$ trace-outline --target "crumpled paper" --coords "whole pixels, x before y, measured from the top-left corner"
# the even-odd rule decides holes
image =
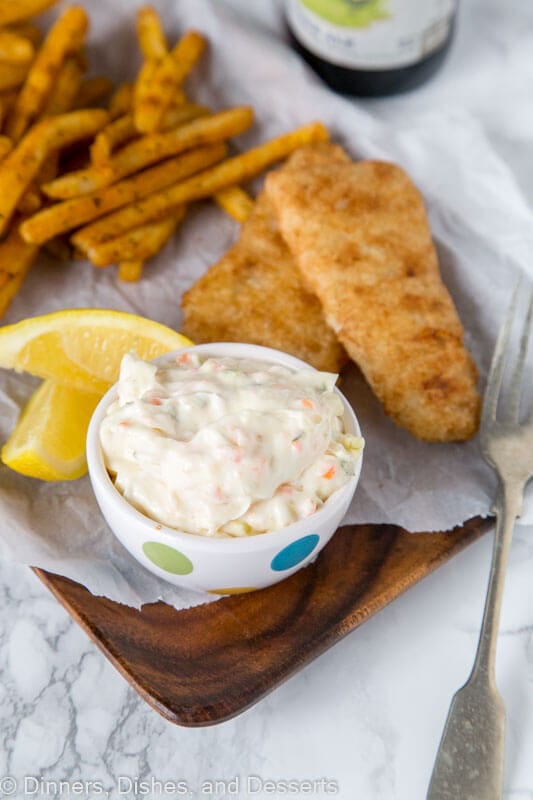
[[[457,305],[466,330],[466,338],[483,375],[487,372],[494,341],[516,278],[532,270],[533,230],[531,214],[512,174],[490,144],[478,123],[466,111],[430,111],[386,125],[362,106],[329,92],[286,44],[281,6],[264,4],[256,19],[231,7],[238,1],[177,0],[157,3],[171,37],[191,26],[204,30],[211,42],[210,52],[189,82],[192,95],[216,108],[249,103],[256,108],[257,124],[236,143],[242,149],[314,119],[323,119],[334,137],[356,158],[377,157],[401,163],[424,193],[439,254],[443,277]],[[172,587],[139,566],[111,534],[98,509],[88,479],[51,485],[23,477],[1,466],[0,471],[0,555],[6,559],[34,565],[79,581],[93,592],[135,607],[161,598],[178,609],[214,599]],[[413,531],[446,530],[473,516],[489,514],[496,480],[479,455],[478,443],[436,445],[420,443],[388,421],[355,367],[350,367],[341,386],[355,407],[367,442],[361,481],[345,521],[352,523],[395,523]],[[192,208],[179,232],[155,261],[148,265],[139,285],[119,284],[113,269],[97,270],[86,263],[58,264],[42,255],[6,316],[5,323],[67,307],[109,307],[143,314],[179,330],[181,294],[235,241],[239,227],[211,203]],[[91,0],[91,63],[120,81],[134,76],[134,4],[126,0]],[[36,382],[30,377],[3,371],[0,375],[0,439],[6,439]],[[523,522],[533,522],[533,503],[526,504]]]

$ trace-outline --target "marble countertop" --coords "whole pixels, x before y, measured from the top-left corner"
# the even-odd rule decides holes
[[[490,557],[491,536],[486,536],[406,594],[239,718],[208,729],[181,729],[165,721],[135,694],[28,568],[0,563],[0,676],[0,797],[179,797],[282,797],[267,781],[299,780],[301,790],[289,796],[339,797],[343,800],[413,800],[424,797],[450,698],[468,675],[476,643]],[[457,37],[445,67],[429,85],[406,97],[365,102],[375,113],[390,121],[432,106],[443,104],[463,106],[476,116],[526,194],[533,198],[533,159],[531,153],[533,102],[517,105],[516,83],[509,79],[509,65],[526,46],[531,54],[533,5],[516,0],[503,4],[495,0],[473,0],[462,7]],[[498,653],[498,681],[508,712],[505,800],[533,800],[533,529],[517,528],[512,548]],[[475,80],[476,68],[490,61],[492,80],[485,86]],[[241,0],[231,0],[231,4],[261,16],[265,0],[253,5]],[[524,80],[533,77],[532,55],[522,73]]]

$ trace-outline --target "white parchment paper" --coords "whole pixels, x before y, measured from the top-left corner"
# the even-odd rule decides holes
[[[191,25],[204,31],[211,41],[211,50],[188,84],[193,95],[216,108],[249,103],[256,108],[257,125],[237,142],[238,147],[249,146],[314,119],[322,119],[354,158],[376,157],[396,161],[406,168],[425,195],[439,252],[443,277],[459,309],[468,342],[481,371],[485,376],[495,337],[516,278],[532,270],[533,230],[531,212],[513,177],[473,117],[461,110],[427,109],[395,126],[384,124],[357,104],[331,93],[285,44],[281,6],[264,0],[256,17],[234,11],[224,0],[162,0],[158,4],[171,38]],[[93,592],[135,606],[161,598],[179,608],[214,599],[173,588],[141,568],[114,538],[99,513],[88,479],[51,485],[23,477],[1,466],[0,471],[0,555],[6,559],[39,566],[81,582]],[[362,479],[346,522],[396,523],[413,531],[446,530],[474,515],[489,513],[496,481],[480,457],[477,444],[424,445],[394,426],[385,416],[355,368],[348,369],[342,387],[356,408],[367,443]],[[42,256],[4,319],[4,323],[67,307],[109,307],[138,313],[180,329],[180,295],[232,244],[239,227],[211,204],[193,208],[181,230],[160,256],[146,267],[141,283],[130,285],[117,282],[113,269],[97,270],[85,263],[57,264]],[[86,0],[92,19],[90,57],[93,67],[121,81],[133,77],[138,64],[134,34],[134,3],[127,0]],[[31,378],[3,371],[0,375],[0,440],[5,441],[36,382]],[[533,504],[527,502],[523,521],[533,521]]]

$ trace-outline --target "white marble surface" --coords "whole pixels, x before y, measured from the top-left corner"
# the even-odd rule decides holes
[[[467,676],[476,640],[489,560],[490,537],[486,537],[413,589],[263,701],[237,719],[210,729],[180,729],[165,721],[140,700],[27,568],[3,564],[1,568],[0,728],[2,743],[0,754],[0,797],[29,797],[97,797],[109,789],[111,797],[178,797],[178,781],[186,782],[193,797],[246,797],[245,790],[201,793],[202,781],[241,778],[241,786],[249,774],[275,780],[331,780],[337,794],[314,792],[315,797],[337,796],[345,800],[415,800],[423,797],[451,694]],[[457,39],[445,68],[433,82],[410,96],[392,100],[369,101],[367,105],[391,123],[419,110],[441,105],[465,107],[478,117],[498,152],[510,166],[523,190],[533,198],[533,161],[531,151],[533,104],[524,88],[533,79],[533,56],[525,62],[521,85],[513,65],[532,46],[533,6],[520,0],[473,0],[463,5]],[[498,655],[498,681],[508,709],[508,730],[505,799],[533,800],[533,529],[520,528],[513,543]],[[128,790],[133,780],[176,782],[175,791]],[[38,784],[35,775],[46,781],[92,781],[87,790]],[[267,19],[266,0],[250,4],[241,0],[231,2]],[[491,78],[483,86],[474,78],[481,66]],[[276,797],[282,793],[258,792],[247,796]]]

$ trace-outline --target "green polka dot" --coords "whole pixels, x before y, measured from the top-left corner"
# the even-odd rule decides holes
[[[142,549],[147,558],[158,567],[163,570],[172,574],[185,575],[193,572],[193,565],[189,558],[179,551],[170,546],[154,541],[149,541],[144,543]]]

